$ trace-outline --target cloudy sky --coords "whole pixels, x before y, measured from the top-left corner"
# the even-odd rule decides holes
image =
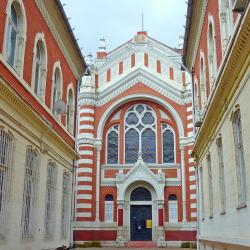
[[[172,47],[178,47],[179,35],[184,33],[185,18],[187,5],[185,0],[60,0],[64,4],[64,8],[74,31],[76,37],[84,55],[86,55],[89,51],[95,54],[98,47],[100,37],[104,36],[106,40],[107,52],[113,49],[132,38],[134,34],[142,29],[142,24],[141,17],[143,11],[144,28],[148,33],[148,35]]]

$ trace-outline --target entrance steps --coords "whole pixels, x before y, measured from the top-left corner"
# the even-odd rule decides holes
[[[157,243],[156,243],[152,241],[131,241],[125,244],[125,246],[129,248],[146,248],[157,247]]]

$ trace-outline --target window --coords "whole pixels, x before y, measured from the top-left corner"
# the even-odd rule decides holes
[[[55,228],[55,212],[56,192],[57,173],[55,164],[51,162],[49,162],[47,169],[47,180],[46,189],[47,187],[46,194],[46,201],[45,210],[46,208],[45,215],[45,236],[49,238],[52,238],[54,234]]]
[[[7,60],[12,67],[14,67],[15,58],[16,50],[17,39],[18,25],[18,19],[17,15],[16,10],[13,4],[11,6],[11,13],[10,17],[8,30],[7,45]]]
[[[207,161],[208,177],[208,185],[209,201],[209,218],[212,218],[213,216],[213,191],[212,178],[211,161],[211,156],[209,152],[206,157]]]
[[[114,212],[114,203],[113,196],[109,194],[105,196],[105,222],[113,222]]]
[[[210,89],[211,89],[214,83],[216,75],[217,68],[216,55],[216,49],[215,32],[213,22],[213,21],[212,17],[209,18],[212,20],[210,20],[208,28],[208,55],[209,67]]]
[[[201,100],[201,110],[203,111],[205,110],[206,102],[206,96],[207,98],[206,89],[206,76],[205,72],[204,57],[201,57],[200,60],[200,84]]]
[[[237,110],[234,115],[233,120],[234,143],[235,151],[236,171],[237,178],[238,194],[238,205],[243,207],[246,203],[246,176],[245,169],[244,150],[243,145],[242,130],[241,117],[240,110]]]
[[[118,125],[114,125],[109,129],[107,139],[107,164],[117,164],[118,162],[118,151],[119,147],[118,146],[119,140],[118,135],[119,137],[119,127]]]
[[[11,175],[11,169],[13,156],[14,144],[14,140],[11,134],[1,129],[0,130],[0,239],[5,237],[6,230],[7,216],[8,211],[7,210],[7,205],[9,200]]]
[[[219,4],[220,10],[220,26],[221,34],[222,50],[223,54],[225,52],[229,39],[230,35],[232,31],[232,13],[231,9],[232,9],[230,0],[220,0],[220,6]]]
[[[24,7],[22,3],[22,1],[9,1],[7,9],[6,29],[5,42],[5,53],[7,62],[15,69],[17,73],[22,74],[23,66],[24,51],[26,35],[26,20]]]
[[[43,33],[37,33],[35,38],[34,51],[32,78],[32,83],[33,89],[35,94],[40,100],[45,101],[46,80],[47,70],[47,51],[46,44]]]
[[[22,219],[21,224],[22,232],[22,236],[25,237],[30,237],[33,235],[35,227],[35,211],[38,192],[37,191],[38,181],[39,161],[39,157],[38,152],[30,147],[28,147],[26,151],[26,159],[25,172],[24,189],[23,196]]]
[[[143,104],[135,105],[128,110],[125,115],[125,163],[135,163],[138,157],[138,152],[142,152],[142,156],[145,162],[150,163],[156,163],[156,119],[154,111],[148,106]]]
[[[225,212],[226,204],[226,199],[225,184],[224,167],[223,156],[222,139],[223,138],[219,137],[216,142],[217,146],[218,157],[219,163],[219,174],[220,192],[220,197],[221,209],[221,213],[223,213]]]
[[[177,223],[178,221],[178,207],[177,196],[174,194],[170,194],[168,198],[168,202],[169,216],[169,222],[172,223]]]
[[[136,188],[132,191],[130,199],[132,201],[151,201],[152,199],[151,194],[149,190],[143,187],[140,187]]]
[[[163,151],[163,163],[171,163],[175,162],[175,151],[174,134],[172,128],[166,124],[162,124],[162,131]]]
[[[201,217],[203,221],[204,218],[204,211],[205,207],[204,202],[204,183],[203,172],[203,168],[201,167],[199,168],[200,180],[200,194],[201,198],[200,196],[201,202]]]
[[[62,238],[66,238],[68,235],[69,230],[70,210],[70,174],[66,172],[63,173],[62,192],[62,202],[61,221],[61,234]]]
[[[66,118],[67,124],[67,129],[72,135],[74,131],[74,119],[75,115],[74,106],[74,96],[72,88],[71,90],[70,88],[68,92],[67,105],[67,120]]]
[[[56,102],[61,99],[62,95],[62,76],[60,68],[56,65],[54,67],[53,81],[52,90],[52,106],[51,104],[53,114],[56,115],[55,106]]]

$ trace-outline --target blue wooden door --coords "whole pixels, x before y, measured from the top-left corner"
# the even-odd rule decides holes
[[[152,206],[150,205],[131,205],[130,215],[131,235],[131,241],[151,241],[152,239],[152,227],[150,227],[150,225],[149,221],[152,221]],[[148,224],[147,222],[148,219]]]

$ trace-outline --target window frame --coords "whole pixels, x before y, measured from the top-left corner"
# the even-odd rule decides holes
[[[106,134],[106,157],[105,161],[106,159],[106,164],[110,165],[115,164],[119,164],[120,162],[119,163],[120,151],[119,153],[120,149],[120,124],[115,124],[111,126],[108,130]],[[108,163],[108,136],[111,131],[112,133],[112,131],[116,132],[118,135],[118,156],[117,163]],[[113,127],[118,126],[118,130],[117,130]]]
[[[217,149],[218,158],[219,168],[219,174],[220,192],[220,198],[221,214],[224,214],[226,211],[226,197],[225,180],[224,162],[223,155],[223,147],[221,134],[220,134],[216,141]]]
[[[162,146],[162,163],[165,164],[171,164],[176,163],[176,135],[174,129],[168,124],[164,122],[164,123],[161,124],[161,130]],[[170,130],[173,134],[174,152],[174,162],[164,162],[164,158],[163,143],[163,135],[166,130]],[[163,130],[163,125],[167,125],[167,128],[164,128]]]
[[[111,194],[107,194],[105,195],[104,204],[104,221],[107,223],[113,223],[114,221],[114,196]],[[107,208],[108,206],[112,208],[112,212],[107,212]],[[106,200],[108,196],[112,196],[112,200]],[[110,219],[109,220],[107,215],[110,215]]]
[[[32,146],[28,146],[26,150],[26,158],[25,169],[24,182],[23,197],[22,212],[21,227],[22,233],[21,231],[22,238],[31,238],[34,236],[35,228],[36,224],[35,226],[36,209],[38,197],[39,174],[40,160],[40,156],[37,150],[32,148]],[[32,163],[28,160],[31,159]],[[31,202],[27,203],[27,200]],[[30,187],[31,189],[28,188]]]
[[[64,171],[63,173],[62,184],[62,191],[61,210],[61,238],[66,239],[68,235],[69,231],[70,217],[70,200],[71,186],[70,188],[71,181],[71,177],[69,172]]]
[[[236,108],[238,109],[234,112],[232,122],[233,127],[234,147],[235,152],[234,157],[235,155],[236,173],[237,184],[238,196],[238,206],[236,207],[240,208],[246,206],[247,202],[247,190],[246,175],[244,151],[244,146],[242,132],[242,128],[241,115],[239,107]]]
[[[6,61],[10,67],[12,69],[18,74],[22,77],[23,76],[24,60],[25,49],[26,43],[27,23],[25,10],[24,5],[22,0],[8,0],[6,8],[6,15],[5,26],[3,44],[3,54]],[[11,8],[12,4],[14,7],[16,12],[19,25],[18,24],[17,31],[16,44],[15,49],[13,67],[8,61],[8,42],[9,26],[11,14]]]
[[[219,17],[220,23],[221,41],[222,55],[224,55],[228,45],[228,43],[232,34],[233,30],[233,25],[232,6],[232,1],[228,0],[220,0],[219,3]]]
[[[216,38],[215,27],[214,23],[214,19],[212,15],[209,15],[208,19],[207,36],[207,43],[208,53],[207,57],[208,61],[209,77],[209,83],[210,91],[212,90],[215,85],[216,78],[218,69],[217,64],[217,57]],[[212,33],[210,37],[210,26],[212,30],[211,31]]]
[[[55,222],[54,224],[55,218],[56,196],[57,186],[57,167],[55,163],[51,161],[49,161],[47,167],[47,171],[46,190],[45,211],[45,218],[44,222],[45,230],[45,238],[53,238],[55,233]],[[50,172],[49,168],[50,166],[52,170],[53,169],[51,176],[52,177],[49,176]],[[51,196],[48,192],[52,192]],[[52,200],[47,200],[50,198]],[[49,215],[48,217],[48,213],[49,211]]]
[[[43,33],[37,33],[35,37],[33,51],[33,58],[32,71],[32,75],[31,84],[34,95],[38,98],[43,102],[45,102],[46,92],[47,72],[47,56],[47,47],[44,35]],[[36,82],[35,84],[36,66],[36,60],[37,46],[41,47],[40,48],[41,56],[40,79],[39,85],[38,90],[39,88],[37,95],[35,92],[35,88]]]
[[[124,160],[125,164],[134,164],[136,161],[136,159],[134,163],[126,163],[126,134],[130,129],[134,129],[138,132],[139,136],[139,148],[138,150],[142,152],[142,136],[143,132],[149,128],[150,129],[155,133],[155,162],[149,164],[153,164],[158,162],[158,153],[157,155],[158,149],[158,143],[157,128],[157,124],[158,122],[156,114],[154,108],[147,104],[143,103],[136,103],[138,104],[130,105],[128,108],[125,113],[124,118]],[[143,114],[148,112],[152,114],[154,118],[155,119],[153,124],[149,126],[150,125],[145,126],[144,124],[144,128],[141,130],[137,129],[135,125],[128,125],[126,124],[126,120],[129,114],[135,112],[136,107],[141,105],[145,107],[143,108],[149,108],[150,110],[145,109],[142,113]],[[144,115],[139,115],[138,120],[139,118],[139,120],[137,124],[141,123],[143,116]],[[132,107],[135,110],[131,111]],[[128,126],[128,128],[125,128],[125,126]],[[155,126],[155,128],[152,127]]]
[[[207,165],[208,181],[208,186],[209,202],[209,217],[210,219],[213,218],[213,209],[214,211],[213,202],[213,181],[212,170],[211,159],[211,155],[209,151],[206,156]]]
[[[0,177],[2,181],[1,180],[0,193],[0,206],[0,239],[5,239],[6,237],[8,222],[8,218],[9,214],[7,209],[6,208],[9,202],[11,189],[11,179],[13,168],[12,169],[14,157],[15,143],[15,139],[13,135],[8,131],[7,132],[4,128],[0,128],[0,162]],[[8,144],[8,153],[7,150],[2,148],[4,144],[3,142],[9,143]],[[5,182],[4,183],[3,178],[5,178]],[[5,154],[2,153],[5,151]]]
[[[201,109],[200,109],[202,114],[204,114],[205,109],[207,101],[208,96],[207,95],[207,84],[206,71],[206,67],[204,54],[201,50],[200,53],[200,66],[199,64],[200,74],[199,78],[200,82],[200,93],[201,105]]]
[[[75,96],[74,92],[73,85],[71,82],[68,86],[67,93],[67,99],[66,116],[66,122],[65,120],[66,126],[66,130],[72,135],[74,135],[75,127]],[[69,96],[70,90],[72,93],[72,114],[73,112],[70,123],[72,124],[69,124]]]
[[[168,197],[168,222],[171,223],[178,223],[179,218],[178,213],[179,212],[178,209],[178,198],[176,194],[169,194]],[[170,205],[175,205],[176,207],[175,206],[176,211],[175,212],[177,217],[176,218],[172,218],[172,216],[170,220]],[[175,196],[176,200],[171,200],[169,199],[171,195]]]
[[[52,77],[51,95],[51,101],[50,108],[53,116],[57,118],[55,119],[61,120],[61,115],[55,113],[54,106],[57,100],[62,100],[63,92],[63,78],[61,66],[60,61],[58,61],[54,63]],[[58,81],[59,85],[57,91],[58,91],[57,96],[54,101],[55,82],[55,76],[58,71],[59,80]]]

